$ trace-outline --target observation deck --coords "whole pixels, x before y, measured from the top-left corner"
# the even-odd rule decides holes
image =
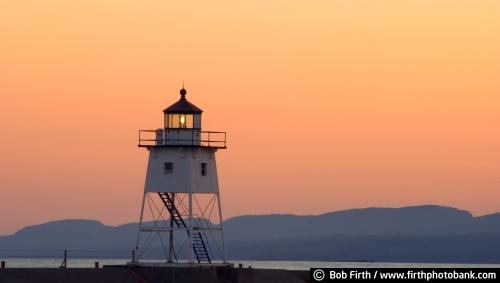
[[[138,137],[138,146],[150,148],[153,147],[198,147],[220,149],[226,149],[226,132],[214,131],[204,131],[196,129],[184,129],[180,128],[172,129],[165,128],[167,129],[147,130],[139,130]]]

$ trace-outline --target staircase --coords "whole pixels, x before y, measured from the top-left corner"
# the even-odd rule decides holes
[[[176,226],[180,228],[188,228],[185,222],[174,203],[174,193],[159,192],[158,194],[163,202]],[[211,263],[211,261],[204,238],[202,232],[197,231],[193,233],[192,238],[193,250],[199,264],[200,263]],[[187,232],[189,237],[190,230],[188,230]]]

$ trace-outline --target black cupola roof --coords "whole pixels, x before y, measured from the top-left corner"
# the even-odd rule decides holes
[[[186,99],[186,94],[187,92],[183,87],[180,91],[181,98],[175,103],[171,105],[163,110],[164,113],[192,114],[200,114],[203,112],[202,110],[191,103]]]

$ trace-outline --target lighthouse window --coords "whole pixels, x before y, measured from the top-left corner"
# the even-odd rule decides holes
[[[164,174],[169,174],[173,173],[173,162],[164,162],[164,169],[163,167]]]
[[[193,114],[168,114],[166,117],[166,122],[165,127],[168,128],[193,128],[193,123],[194,123],[193,119]]]
[[[207,163],[201,163],[201,174],[202,176],[206,176],[207,174]]]

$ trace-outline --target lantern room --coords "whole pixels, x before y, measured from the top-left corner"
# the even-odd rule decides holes
[[[183,87],[180,91],[181,98],[175,103],[163,110],[164,114],[164,129],[194,129],[201,130],[201,114],[203,111],[187,100],[186,97],[187,92]]]
[[[202,131],[201,118],[202,110],[187,100],[186,97],[187,92],[183,87],[180,91],[180,98],[179,100],[163,110],[164,118],[163,127],[152,130],[139,130],[139,146],[144,147],[186,146],[221,148],[226,148],[226,132]]]

